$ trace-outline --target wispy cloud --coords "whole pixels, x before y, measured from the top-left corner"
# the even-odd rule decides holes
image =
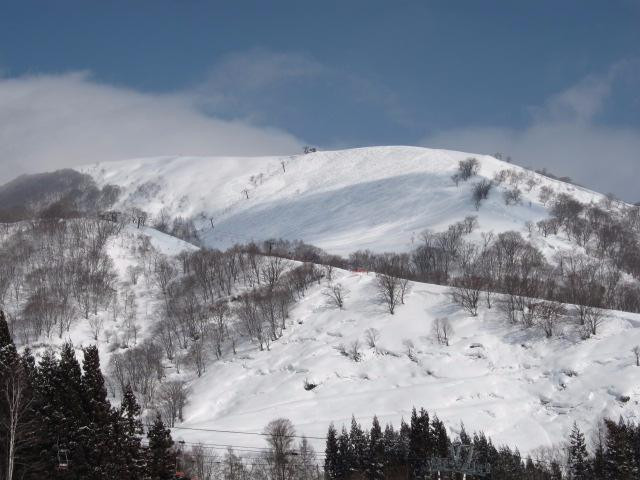
[[[307,54],[299,52],[278,52],[261,48],[232,53],[213,66],[206,79],[194,88],[199,100],[216,113],[230,116],[243,117],[259,122],[274,121],[280,112],[295,111],[301,115],[307,115],[309,106],[316,98],[329,99],[330,104],[315,103],[315,111],[332,108],[338,110],[348,104],[356,112],[359,105],[365,104],[376,108],[380,114],[403,126],[412,122],[411,116],[402,105],[397,95],[384,85],[342,67],[330,66]]]
[[[545,167],[561,175],[568,175],[585,185],[604,192],[614,192],[630,201],[640,200],[640,191],[636,182],[640,176],[640,129],[631,127],[607,126],[598,122],[598,118],[615,92],[617,83],[635,78],[640,68],[640,63],[634,60],[616,63],[603,75],[591,75],[548,99],[542,106],[530,108],[531,118],[530,123],[522,129],[485,126],[472,126],[431,133],[419,143],[429,146],[483,153],[505,152],[512,156],[517,163],[530,166]]]
[[[59,75],[44,75],[13,78],[0,78],[0,182],[6,181],[19,174],[53,169],[98,161],[119,160],[133,157],[176,154],[189,155],[257,155],[298,152],[302,142],[285,131],[267,127],[257,127],[245,121],[220,119],[203,113],[192,92],[184,92],[172,95],[155,95],[107,85],[94,81],[86,71]]]

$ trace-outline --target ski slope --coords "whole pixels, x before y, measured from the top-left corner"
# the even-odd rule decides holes
[[[569,193],[582,202],[598,202],[603,196],[589,190],[547,178],[490,156],[414,147],[370,147],[283,157],[159,157],[96,164],[79,168],[82,172],[92,175],[99,185],[110,183],[121,186],[123,191],[118,208],[137,206],[155,216],[164,207],[172,216],[195,217],[204,243],[210,247],[225,248],[237,243],[279,237],[291,240],[299,239],[321,247],[332,253],[345,254],[366,248],[376,251],[407,251],[425,229],[440,230],[468,215],[478,215],[481,231],[523,230],[526,221],[534,222],[546,217],[546,208],[537,200],[541,186],[548,186],[558,193]],[[527,173],[538,184],[529,191],[522,184],[523,200],[521,205],[507,206],[501,198],[505,185],[496,186],[477,213],[471,199],[472,184],[482,178],[492,179],[495,173],[504,169]],[[459,161],[470,157],[478,158],[480,165],[479,176],[456,187],[450,177],[457,169]]]
[[[463,421],[467,431],[484,430],[495,442],[518,446],[523,453],[563,440],[575,420],[588,432],[602,415],[617,419],[621,415],[637,420],[640,413],[640,370],[630,349],[640,343],[640,315],[610,311],[600,334],[582,341],[574,323],[563,324],[557,337],[546,339],[541,331],[506,324],[496,309],[483,308],[475,319],[451,303],[446,287],[414,283],[404,304],[391,316],[377,300],[373,274],[338,271],[335,279],[351,291],[343,311],[327,305],[321,286],[316,286],[292,311],[290,322],[282,338],[265,351],[246,345],[234,356],[211,364],[202,378],[194,378],[185,420],[179,427],[260,432],[272,418],[285,417],[291,419],[299,433],[314,437],[324,437],[329,422],[348,425],[352,415],[369,427],[373,415],[398,427],[401,419],[409,420],[412,406],[424,407],[441,418],[454,436]],[[193,442],[262,446],[265,440],[258,436],[175,429],[174,436]],[[438,344],[431,332],[433,320],[447,317],[455,330],[449,347]],[[348,346],[359,340],[362,359],[358,363],[342,355],[337,349],[340,344]],[[365,333],[371,327],[380,332],[375,350],[366,345]],[[323,441],[312,438],[312,445],[323,452]],[[304,387],[305,379],[319,386],[307,392]],[[408,357],[407,339],[413,343],[413,360]]]

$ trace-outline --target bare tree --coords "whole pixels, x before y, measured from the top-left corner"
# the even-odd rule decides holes
[[[591,335],[596,335],[598,329],[602,324],[605,319],[604,311],[599,308],[593,307],[585,307],[583,311],[584,319],[584,336],[587,337]]]
[[[3,355],[6,365],[0,358],[0,405],[4,407],[0,413],[0,425],[4,431],[3,438],[6,450],[5,469],[6,479],[12,479],[14,474],[17,452],[31,436],[30,428],[25,418],[32,402],[32,397],[28,394],[29,384],[29,378],[17,354],[13,351],[8,355]]]
[[[558,321],[567,313],[566,308],[562,303],[553,301],[543,301],[538,304],[538,323],[547,338],[551,338],[555,333]]]
[[[289,262],[280,257],[270,256],[262,263],[260,270],[260,275],[262,282],[266,284],[268,288],[273,289],[289,266]]]
[[[635,356],[636,358],[636,366],[640,366],[640,345],[635,345],[637,346],[633,347],[632,352]]]
[[[446,318],[436,318],[432,325],[432,333],[437,342],[441,345],[449,346],[450,339],[453,334],[453,329],[448,319]]]
[[[377,351],[377,341],[378,341],[380,337],[380,333],[377,329],[373,328],[368,328],[365,332],[365,339],[367,343],[368,346],[376,351]]]
[[[505,190],[503,193],[503,200],[506,205],[513,205],[522,203],[522,193],[520,189],[514,186],[513,188]]]
[[[279,480],[287,480],[290,476],[293,464],[291,456],[294,454],[294,449],[296,433],[293,425],[290,420],[283,418],[279,418],[271,421],[265,428],[264,433],[270,450],[268,455],[273,463],[274,474],[273,478]]]
[[[221,460],[214,449],[205,447],[201,444],[191,446],[191,449],[189,455],[191,462],[191,469],[195,474],[194,478],[202,480],[216,480],[220,478],[223,478],[220,469]]]
[[[190,390],[184,381],[180,380],[174,380],[163,383],[159,391],[158,397],[160,409],[166,424],[170,427],[174,427],[176,420],[183,421],[183,411],[187,401]]]
[[[327,299],[327,303],[340,309],[344,309],[344,303],[349,294],[349,290],[340,283],[330,284],[321,292]]]
[[[101,316],[93,316],[88,320],[92,335],[94,341],[98,342],[98,338],[102,330],[104,322],[104,318]]]
[[[397,305],[401,302],[402,288],[402,282],[400,278],[389,274],[381,273],[376,274],[376,284],[378,293],[378,297],[383,304],[385,304],[390,314],[394,314]]]
[[[481,290],[484,284],[484,280],[481,277],[472,275],[465,275],[465,276],[454,279],[450,293],[453,301],[465,309],[472,316],[477,316],[478,304],[480,298]]]

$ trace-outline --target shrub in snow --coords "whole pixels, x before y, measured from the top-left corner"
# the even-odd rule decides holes
[[[506,205],[513,205],[522,203],[522,196],[520,188],[514,187],[514,188],[503,191],[503,199]]]
[[[472,196],[476,210],[479,209],[482,201],[487,199],[493,185],[491,181],[490,181],[484,179],[479,182],[474,184],[472,192]]]

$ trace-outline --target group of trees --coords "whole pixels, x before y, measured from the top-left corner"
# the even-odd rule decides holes
[[[598,479],[611,480],[629,480],[639,478],[640,474],[640,425],[620,418],[618,422],[606,418],[596,426],[593,441],[593,448],[589,449],[584,435],[575,423],[567,443],[567,453],[566,478],[573,480],[594,480]]]
[[[69,169],[62,169],[54,172],[30,175],[23,175],[4,185],[0,186],[0,222],[14,222],[37,219],[79,218],[85,216],[95,216],[97,212],[111,207],[117,200],[120,195],[120,187],[108,184],[99,189],[91,176]]]
[[[178,369],[180,362],[185,362],[194,367],[199,376],[203,373],[208,359],[212,357],[219,359],[230,351],[235,352],[237,342],[242,338],[248,338],[261,349],[269,349],[270,343],[279,339],[286,328],[290,305],[297,299],[302,298],[310,284],[319,280],[321,276],[320,270],[311,263],[296,265],[279,256],[263,256],[255,245],[235,247],[225,251],[203,249],[189,253],[183,253],[177,261],[164,257],[156,258],[152,274],[162,298],[160,321],[156,324],[154,340]]]
[[[467,434],[463,425],[455,438],[450,437],[443,423],[436,416],[430,417],[424,409],[417,411],[414,407],[409,424],[403,420],[398,431],[390,424],[382,428],[376,416],[369,431],[365,430],[352,418],[350,429],[343,427],[339,433],[332,423],[327,432],[324,469],[326,479],[354,480],[361,479],[375,480],[436,479],[461,479],[461,473],[438,471],[437,466],[440,462],[431,462],[435,458],[453,460],[455,445],[473,446],[473,449],[458,450],[462,455],[457,459],[460,464],[475,465],[477,470],[488,467],[489,473],[480,475],[466,474],[467,479],[522,480],[635,480],[640,474],[640,425],[620,419],[618,422],[606,419],[599,423],[593,435],[592,448],[588,448],[584,435],[575,423],[565,442],[558,442],[559,448],[539,449],[534,455],[523,458],[518,450],[505,446],[496,447],[484,433]]]
[[[453,456],[453,444],[473,445],[474,456],[471,460],[479,465],[489,465],[491,470],[490,478],[503,480],[546,479],[561,479],[561,467],[558,463],[546,464],[535,462],[530,458],[522,459],[517,449],[513,450],[505,446],[497,448],[483,433],[468,435],[463,425],[457,438],[451,439],[442,421],[436,416],[430,417],[424,409],[417,411],[414,407],[409,424],[403,420],[397,431],[390,423],[383,428],[375,416],[370,430],[364,430],[353,417],[349,430],[343,426],[339,433],[332,424],[328,429],[325,453],[325,478],[345,480],[368,479],[374,480],[437,479],[459,478],[456,474],[434,471],[430,467],[433,458],[447,459]],[[468,474],[466,478],[484,478]]]
[[[111,260],[105,250],[107,240],[118,231],[118,225],[110,222],[83,218],[67,221],[39,220],[7,227],[7,234],[0,239],[0,306],[11,307],[13,320],[12,325],[22,344],[28,344],[40,338],[55,335],[60,338],[68,331],[73,320],[79,316],[87,319],[109,304],[114,291],[116,277]]]
[[[110,480],[116,478],[148,480],[171,480],[175,474],[175,453],[170,434],[158,416],[148,432],[143,446],[143,426],[139,418],[140,408],[131,389],[126,387],[119,407],[113,407],[108,400],[97,349],[94,345],[83,349],[82,368],[71,343],[62,345],[59,355],[51,351],[45,352],[37,362],[29,350],[19,354],[12,340],[4,314],[0,312],[0,470],[4,479],[92,479]]]

